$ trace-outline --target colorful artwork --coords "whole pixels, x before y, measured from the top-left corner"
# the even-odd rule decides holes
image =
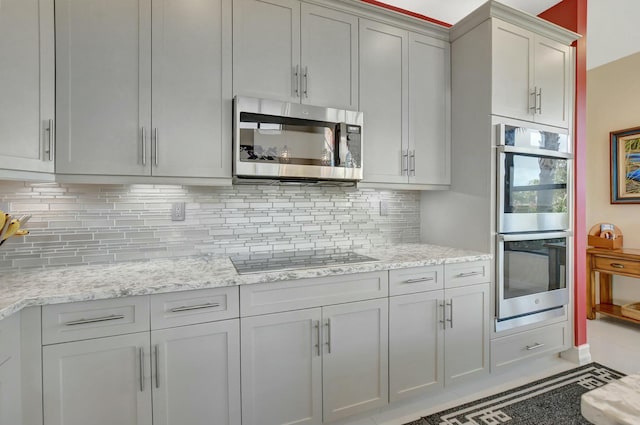
[[[640,127],[631,129],[622,130],[610,133],[611,151],[611,203],[640,203]]]

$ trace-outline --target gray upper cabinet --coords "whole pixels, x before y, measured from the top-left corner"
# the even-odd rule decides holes
[[[493,36],[492,41],[492,77],[493,83],[492,112],[498,115],[546,124],[565,128],[569,126],[569,115],[571,99],[570,75],[571,65],[571,47],[515,25],[493,18],[492,25]]]
[[[233,6],[233,74],[234,94],[338,108],[357,109],[358,105],[358,18],[343,12],[294,0],[235,0]]]
[[[402,184],[421,189],[449,185],[450,178],[450,47],[448,42],[381,23],[360,19],[360,106],[365,119],[364,182],[378,184]]]
[[[58,153],[56,161],[57,173],[66,174],[215,178],[230,177],[231,76],[230,67],[231,8],[229,0],[196,0],[188,2],[172,0],[92,0],[78,2],[56,0],[57,88],[57,108],[59,120],[57,131]]]
[[[2,0],[0,4],[0,166],[4,178],[38,178],[38,174],[26,174],[22,172],[50,173],[54,171],[54,142],[53,138],[54,116],[54,15],[52,0]]]
[[[363,139],[367,141],[364,150],[364,181],[369,182],[408,183],[406,171],[407,163],[406,147],[408,127],[407,99],[408,95],[408,31],[391,26],[372,21],[360,19],[360,107],[364,114],[364,126]]]
[[[56,171],[60,173],[81,174],[149,175],[152,167],[148,158],[148,138],[151,131],[151,0],[89,0],[78,2],[70,0],[56,0],[56,109],[58,114]]]

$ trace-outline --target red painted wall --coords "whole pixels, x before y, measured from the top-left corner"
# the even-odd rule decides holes
[[[382,2],[375,0],[360,0],[363,2],[367,3],[384,8],[407,15],[430,22],[443,26],[448,28],[452,26],[451,24],[417,13],[404,9]]]
[[[586,326],[586,242],[587,238],[586,221],[586,97],[586,41],[587,19],[587,0],[564,0],[538,16],[542,18],[582,35],[580,39],[574,43],[576,47],[576,86],[574,144],[575,166],[575,204],[574,227],[574,248],[575,252],[574,271],[574,321],[575,325],[574,342],[576,347],[587,343]]]

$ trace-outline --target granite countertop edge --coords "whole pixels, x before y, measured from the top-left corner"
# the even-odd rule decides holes
[[[175,292],[179,291],[275,282],[289,280],[372,272],[444,264],[451,264],[492,259],[490,254],[435,245],[421,244],[398,244],[364,250],[354,250],[359,253],[379,260],[374,262],[347,264],[335,266],[245,274],[239,275],[228,257],[209,255],[96,265],[75,266],[47,269],[17,270],[15,275],[6,270],[0,281],[0,320],[10,316],[25,308],[33,306]]]

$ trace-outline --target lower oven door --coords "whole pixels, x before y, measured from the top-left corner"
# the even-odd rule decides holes
[[[570,254],[571,232],[542,232],[525,234],[504,234],[498,235],[497,258],[497,313],[498,321],[510,319],[558,308],[569,303],[569,287],[568,280],[571,258]]]

